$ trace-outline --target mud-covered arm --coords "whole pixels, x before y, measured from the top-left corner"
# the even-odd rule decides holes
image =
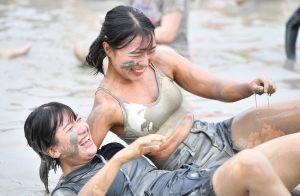
[[[230,79],[226,79],[220,78],[194,65],[189,61],[175,52],[158,49],[156,53],[156,57],[154,63],[162,72],[172,79],[183,88],[189,92],[202,97],[206,98],[213,99],[225,102],[232,102],[240,100],[246,98],[250,96],[254,93],[260,94],[267,93],[272,94],[276,91],[276,87],[274,82],[267,77],[260,77],[251,81],[246,81]]]
[[[154,146],[145,147],[145,145],[155,141],[164,142],[166,141],[165,137],[160,135],[152,134],[138,139],[134,142],[117,153],[108,161],[102,169],[98,172],[85,184],[81,190],[78,195],[81,196],[91,196],[95,195],[100,196],[105,195],[114,180],[122,165],[131,161],[138,158],[143,155],[152,152],[150,151],[155,151],[160,147]]]
[[[99,91],[95,96],[95,100],[94,105],[87,119],[87,122],[89,125],[94,143],[95,143],[98,148],[100,147],[109,130],[116,124],[121,124],[123,119],[122,112],[119,103],[111,96],[105,92]]]
[[[98,172],[85,184],[81,190],[78,195],[81,196],[89,196],[98,195],[96,196],[106,195],[106,194],[108,190],[115,178],[121,167],[125,162],[122,160],[118,154],[116,154],[112,159],[108,161],[102,169]]]

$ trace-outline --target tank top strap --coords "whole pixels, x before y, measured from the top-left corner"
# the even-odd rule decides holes
[[[153,65],[155,64],[151,63],[149,64],[152,69],[156,71],[157,71],[157,68]]]
[[[163,77],[167,77],[165,74],[158,69],[156,67],[153,63],[151,63],[149,64],[151,68],[155,71],[156,75],[163,76]]]
[[[95,94],[100,90],[104,90],[105,91],[118,101],[120,103],[124,102],[120,99],[109,90],[103,87],[101,87],[99,86],[96,91]]]

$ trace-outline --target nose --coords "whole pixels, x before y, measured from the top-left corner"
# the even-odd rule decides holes
[[[82,124],[84,123],[76,123],[76,127],[78,135],[83,134],[85,134],[87,131],[87,127]]]
[[[148,66],[150,61],[148,54],[147,53],[142,55],[141,54],[139,61],[138,60],[138,65],[144,66]]]

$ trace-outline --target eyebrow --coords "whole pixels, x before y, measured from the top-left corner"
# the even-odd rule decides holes
[[[68,122],[63,128],[64,131],[65,129],[68,125],[70,125],[71,122]]]
[[[156,48],[156,45],[152,47],[149,49],[152,50]]]
[[[129,54],[134,54],[141,53],[143,51],[147,51],[148,49],[149,48],[141,49],[138,48],[133,51],[128,53]],[[156,44],[155,46],[152,47],[148,50],[150,51],[156,48]]]
[[[64,131],[65,129],[71,122],[68,122],[63,128]],[[75,121],[77,119],[79,115],[77,114],[76,113],[76,117]]]

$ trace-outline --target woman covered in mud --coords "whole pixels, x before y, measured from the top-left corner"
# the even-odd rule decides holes
[[[193,195],[204,196],[239,196],[254,195],[287,196],[291,194],[287,191],[296,185],[300,177],[300,169],[292,166],[300,166],[300,151],[289,153],[291,148],[300,149],[300,133],[293,134],[273,140],[254,148],[242,151],[222,165],[204,169],[194,164],[185,164],[179,169],[172,171],[159,170],[140,155],[157,150],[158,146],[145,146],[151,142],[166,142],[165,136],[157,134],[151,134],[147,136],[141,137],[125,148],[121,144],[111,143],[103,146],[98,150],[92,139],[88,124],[68,106],[57,102],[52,102],[39,106],[27,117],[24,127],[25,136],[30,147],[43,158],[41,163],[46,163],[50,168],[44,168],[41,172],[47,173],[48,169],[60,166],[63,172],[63,176],[51,194],[52,196],[93,195],[126,196],[132,195],[145,196]],[[279,157],[278,154],[285,154]]]
[[[192,114],[187,111],[182,107],[183,97],[178,85],[189,92],[202,97],[227,102],[234,102],[249,97],[254,94],[273,94],[276,90],[276,86],[272,80],[267,77],[260,77],[249,82],[219,78],[194,65],[189,61],[175,52],[160,50],[156,50],[156,44],[154,38],[154,27],[148,18],[138,10],[127,6],[119,6],[114,8],[107,13],[99,35],[93,43],[86,59],[87,63],[105,76],[101,81],[95,95],[94,105],[88,119],[95,144],[99,147],[109,130],[118,135],[121,139],[130,144],[140,137],[154,133],[164,135],[168,140],[160,145],[159,149],[146,155],[158,168],[168,170],[175,170],[185,163],[194,163],[204,168],[208,168],[222,164],[242,150],[254,147],[265,142],[278,137],[298,132],[300,128],[300,99],[298,98],[276,102],[250,109],[232,118],[216,123],[209,123],[194,119]],[[107,73],[103,72],[103,61],[104,57],[108,57],[108,64]],[[280,147],[269,144],[270,152]],[[274,157],[273,165],[278,158]],[[279,153],[278,157],[286,155]],[[296,149],[291,147],[290,152]]]

